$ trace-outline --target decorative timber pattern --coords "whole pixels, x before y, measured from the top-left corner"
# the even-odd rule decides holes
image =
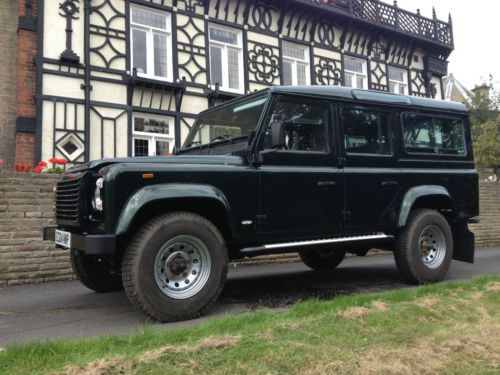
[[[294,52],[293,45],[306,48],[301,63],[306,65],[307,81],[314,85],[346,85],[345,57],[350,56],[364,61],[363,74],[367,82],[364,86],[374,90],[389,91],[389,66],[407,72],[404,84],[410,95],[433,97],[441,95],[440,78],[447,74],[447,59],[453,48],[452,22],[439,21],[434,13],[431,19],[400,9],[397,4],[389,5],[375,0],[40,0],[44,11],[39,12],[39,26],[43,41],[40,48],[46,55],[37,57],[37,74],[42,77],[38,83],[37,146],[37,159],[54,156],[65,157],[73,163],[82,163],[96,157],[133,155],[134,113],[140,113],[163,117],[174,123],[175,143],[179,147],[192,125],[196,114],[205,109],[240,95],[283,83],[284,72],[297,57],[286,55]],[[207,34],[211,25],[216,25],[222,30],[230,28],[238,37],[238,45],[229,46],[233,54],[237,51],[240,88],[225,92],[221,85],[212,84],[210,52],[214,40]],[[132,57],[133,43],[141,43],[149,60],[155,55],[155,36],[159,33],[170,41],[159,64],[168,64],[168,79],[144,73],[144,69],[135,69]],[[149,39],[144,42],[133,40],[132,29],[149,29],[131,22],[131,6],[167,15],[168,28],[148,30]],[[55,39],[55,23],[65,39],[60,43]],[[47,54],[53,44],[58,46],[56,51]],[[227,63],[222,69],[228,71]]]

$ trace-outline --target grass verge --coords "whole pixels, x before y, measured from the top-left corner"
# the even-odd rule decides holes
[[[0,374],[22,374],[184,374],[385,374],[500,373],[500,276],[484,276],[469,281],[420,287],[375,294],[362,294],[342,297],[326,302],[310,300],[299,303],[285,312],[260,311],[236,316],[230,316],[195,327],[166,332],[148,331],[125,337],[107,336],[89,340],[36,343],[10,347],[0,353]]]

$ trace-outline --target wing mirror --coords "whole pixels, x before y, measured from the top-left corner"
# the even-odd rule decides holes
[[[275,149],[279,149],[284,146],[286,145],[286,140],[285,127],[283,122],[274,122],[270,124],[271,138],[271,148]]]

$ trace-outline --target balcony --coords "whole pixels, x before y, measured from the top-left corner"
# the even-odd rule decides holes
[[[454,47],[451,17],[447,23],[437,19],[435,12],[433,12],[433,19],[422,16],[419,11],[413,13],[397,7],[397,0],[391,5],[375,0],[306,0],[310,3],[315,3],[323,7],[328,7],[334,9],[350,16],[355,19],[375,24],[394,31],[412,36],[438,44],[449,49],[453,49]]]

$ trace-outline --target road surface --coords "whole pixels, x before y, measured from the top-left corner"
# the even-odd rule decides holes
[[[192,321],[167,324],[152,323],[140,312],[130,305],[124,293],[96,294],[74,281],[10,287],[0,289],[0,348],[11,344],[50,339],[70,339],[85,338],[105,334],[127,334],[140,331],[146,327],[150,329],[169,329],[186,326],[192,326],[228,313],[240,313],[259,307],[284,308],[299,300],[311,297],[331,299],[336,296],[364,292],[375,292],[407,287],[401,280],[391,255],[382,255],[362,258],[356,257],[346,259],[336,271],[331,273],[311,271],[301,263],[274,264],[243,267],[230,270],[227,283],[219,300],[206,316]],[[483,274],[500,274],[500,247],[477,250],[476,265],[454,262],[446,280],[450,281],[469,278]]]

